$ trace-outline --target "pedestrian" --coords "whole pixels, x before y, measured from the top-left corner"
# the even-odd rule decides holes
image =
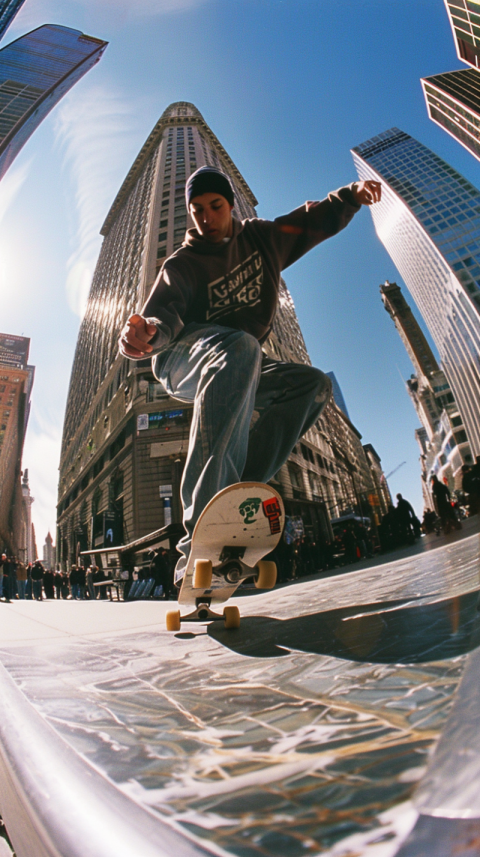
[[[414,528],[413,523],[416,516],[412,506],[399,492],[396,496],[397,500],[396,513],[397,511],[397,518],[401,543],[406,544],[412,544],[415,540]]]
[[[331,395],[331,381],[323,372],[305,364],[280,362],[262,355],[261,343],[270,335],[279,300],[281,272],[319,243],[343,229],[362,206],[380,201],[382,185],[375,181],[356,182],[328,195],[323,201],[307,203],[275,221],[248,219],[241,222],[232,216],[235,194],[227,176],[214,167],[202,167],[189,177],[185,192],[187,209],[196,227],[187,231],[184,243],[164,264],[141,313],[129,317],[118,340],[121,354],[137,361],[153,357],[152,369],[169,396],[194,404],[188,456],[182,480],[183,521],[186,533],[177,546],[181,555],[175,571],[176,584],[183,577],[196,521],[210,499],[222,488],[241,481],[269,481],[285,462],[299,438],[317,421]],[[252,423],[254,410],[259,417]]]
[[[86,575],[86,569],[81,565],[77,567],[78,591],[78,596],[81,601],[85,599]]]
[[[33,564],[29,563],[27,567],[27,571],[26,594],[26,600],[33,600],[33,583],[31,575]]]
[[[33,596],[34,600],[42,601],[43,577],[44,573],[44,569],[42,564],[40,561],[36,561],[32,567],[31,575],[33,586]]]
[[[101,584],[106,578],[102,568],[96,566],[93,575],[93,584]],[[98,597],[101,601],[106,599],[106,586],[94,586],[95,590],[98,591]]]
[[[54,583],[55,589],[56,599],[59,600],[61,596],[62,576],[58,565],[54,574]]]
[[[43,583],[44,590],[46,599],[54,599],[55,595],[55,579],[54,574],[52,570],[48,568],[44,570]]]
[[[95,566],[90,566],[86,573],[86,587],[88,594],[90,600],[95,600],[95,590],[93,584],[93,577],[94,573],[98,568]]]
[[[62,579],[61,592],[61,596],[63,600],[67,600],[70,594],[69,581],[69,576],[67,570],[62,570],[61,575]]]
[[[18,561],[16,570],[17,590],[18,598],[21,600],[25,600],[26,594],[26,587],[28,575],[27,567],[24,562]]]
[[[342,539],[345,551],[345,564],[350,564],[356,562],[358,558],[357,553],[357,546],[353,524],[349,521],[346,526],[343,533]]]
[[[17,566],[18,564],[16,556],[12,556],[10,559],[10,596],[12,600],[16,600],[18,598],[17,589]]]
[[[158,586],[162,586],[163,598],[167,601],[169,597],[170,581],[168,555],[165,549],[161,548],[157,551],[152,551],[151,553],[149,567],[149,576],[155,579],[155,590]]]
[[[399,525],[397,510],[391,503],[387,508],[387,512],[382,518],[380,530],[382,549],[384,552],[396,549],[401,543],[401,533]]]
[[[451,495],[447,485],[439,481],[437,476],[433,475],[431,479],[432,492],[437,513],[440,519],[444,533],[448,534],[453,526],[457,529],[461,529],[461,525],[456,516],[451,501]]]
[[[11,601],[12,593],[12,580],[13,576],[12,567],[12,558],[6,554],[3,564],[3,593],[5,601],[8,603]],[[16,587],[15,592],[16,594]]]
[[[79,578],[77,566],[72,563],[69,578],[71,593],[72,600],[77,600],[79,596]]]
[[[425,508],[422,524],[423,533],[428,534],[434,532],[435,527],[435,523],[437,519],[437,515],[436,512],[428,508]]]

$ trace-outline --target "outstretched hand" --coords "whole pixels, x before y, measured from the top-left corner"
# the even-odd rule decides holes
[[[156,325],[148,323],[146,319],[138,314],[133,314],[127,321],[120,335],[119,342],[119,347],[120,351],[124,356],[138,359],[147,356],[152,350],[152,346],[148,344],[157,331]]]
[[[381,183],[373,180],[366,180],[368,181],[357,182],[354,186],[352,192],[357,204],[364,205],[371,205],[381,200]]]

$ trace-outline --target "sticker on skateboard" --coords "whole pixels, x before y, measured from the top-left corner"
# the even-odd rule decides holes
[[[224,619],[226,628],[239,627],[240,615],[237,606],[226,606],[221,614],[214,612],[211,605],[226,602],[244,580],[253,577],[257,588],[269,589],[274,587],[276,580],[276,567],[274,562],[263,560],[277,545],[282,535],[285,518],[282,498],[271,486],[256,482],[246,482],[232,485],[222,490],[208,503],[195,526],[191,549],[178,599],[179,604],[195,608],[189,613],[182,616],[180,610],[170,611],[166,615],[167,630],[179,630],[181,621],[204,621],[214,619]]]

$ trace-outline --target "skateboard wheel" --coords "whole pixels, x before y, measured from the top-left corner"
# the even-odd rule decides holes
[[[275,585],[277,577],[277,570],[275,562],[271,561],[263,560],[258,562],[257,567],[256,565],[257,573],[255,580],[255,587],[261,589],[272,589]]]
[[[200,559],[195,561],[195,564],[193,578],[193,589],[208,589],[211,587],[212,577],[212,562],[208,560],[202,560]]]
[[[166,615],[166,627],[167,631],[179,631],[181,626],[180,612],[178,609],[173,611],[168,611]]]
[[[228,629],[238,628],[240,624],[240,613],[238,607],[234,606],[228,606],[224,608],[223,614],[224,618],[225,628]]]

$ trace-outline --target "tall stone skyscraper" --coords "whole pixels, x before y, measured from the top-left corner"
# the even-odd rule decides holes
[[[25,1],[26,0],[0,0],[0,39],[1,39],[15,16]]]
[[[360,179],[377,179],[383,183],[382,201],[371,209],[376,231],[408,287],[439,351],[441,362],[459,408],[472,451],[475,455],[480,454],[480,191],[433,152],[399,129],[393,128],[354,148],[352,153]]]
[[[409,355],[415,371],[406,383],[407,390],[426,434],[426,440],[421,442],[422,462],[422,475],[427,485],[427,494],[429,477],[435,473],[441,478],[446,477],[451,488],[461,488],[462,478],[461,468],[464,463],[472,463],[471,452],[459,410],[444,372],[440,368],[424,334],[398,284],[387,282],[380,286],[380,293],[386,310],[392,319]]]
[[[101,57],[107,45],[104,41],[87,36],[76,30],[60,26],[44,25],[16,40],[0,50],[0,179],[4,175],[21,149],[38,126],[58,102],[69,90]]]
[[[118,335],[126,319],[142,306],[166,257],[182,244],[187,227],[194,226],[186,210],[184,193],[187,176],[204,164],[217,166],[229,175],[235,191],[234,215],[239,218],[255,217],[256,200],[247,183],[198,110],[188,102],[173,103],[160,118],[139,153],[115,199],[101,231],[104,238],[77,344],[65,417],[60,469],[57,551],[62,563],[75,557],[79,548],[103,547],[107,540],[126,543],[181,518],[179,484],[187,450],[191,407],[169,398],[152,373],[150,360],[131,362],[118,355]],[[285,498],[288,514],[303,518],[311,534],[331,535],[329,519],[351,506],[361,504],[372,490],[370,473],[358,432],[332,401],[322,418],[307,434],[277,476],[277,483]],[[271,357],[289,361],[310,362],[289,291],[282,281],[279,312],[271,335],[263,347]]]

